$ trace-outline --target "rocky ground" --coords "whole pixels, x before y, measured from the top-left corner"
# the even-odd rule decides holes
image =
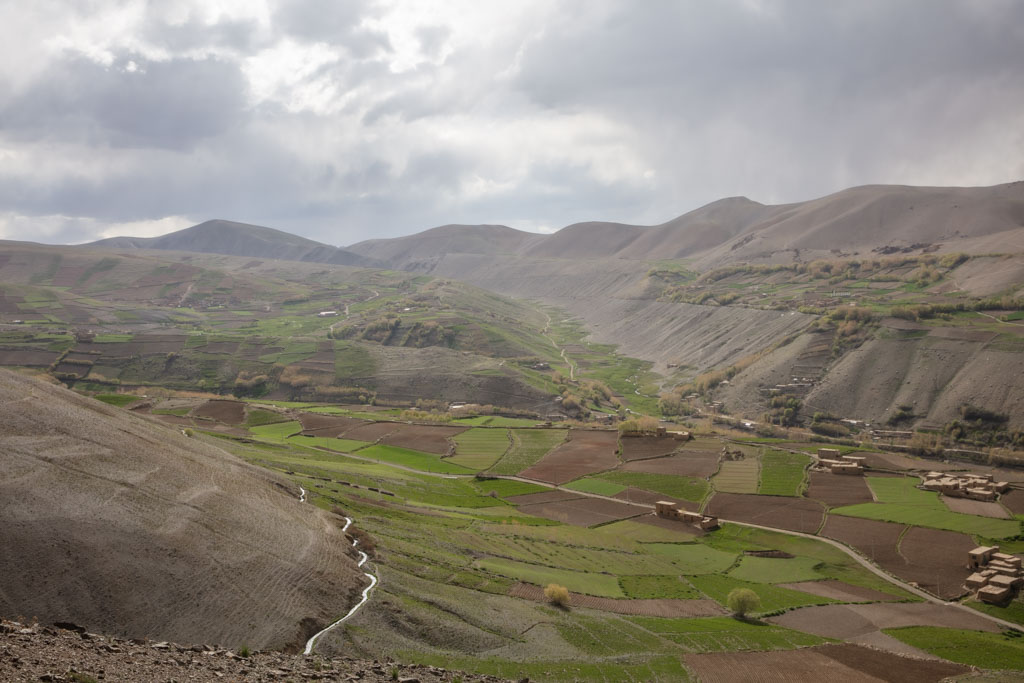
[[[503,679],[455,672],[428,666],[405,666],[389,662],[283,654],[278,652],[235,652],[202,645],[186,646],[163,642],[118,639],[90,633],[82,629],[47,627],[0,619],[0,680],[10,683],[36,681],[87,683],[115,681],[181,683],[197,681],[357,681],[368,683],[395,681],[432,683],[457,681],[496,682]]]

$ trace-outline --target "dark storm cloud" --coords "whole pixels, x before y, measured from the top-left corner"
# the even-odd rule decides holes
[[[0,63],[0,97],[0,237],[14,237],[4,214],[47,221],[49,240],[81,241],[106,225],[184,215],[196,221],[218,217],[270,225],[336,244],[402,234],[444,223],[503,223],[549,229],[588,219],[657,223],[720,197],[741,194],[766,202],[797,201],[865,183],[992,184],[1024,177],[1024,2],[933,0],[766,1],[541,2],[508,6],[414,7],[365,1],[298,0],[271,4],[268,13],[203,5],[166,17],[150,7],[123,33],[105,28],[102,9],[70,17],[24,61],[25,78]]]
[[[26,139],[72,139],[98,145],[186,149],[201,140],[221,134],[238,123],[244,114],[245,83],[237,66],[214,58],[198,60],[176,59],[164,62],[152,62],[122,54],[110,67],[79,57],[53,64],[33,86],[0,110],[0,125],[6,134]]]

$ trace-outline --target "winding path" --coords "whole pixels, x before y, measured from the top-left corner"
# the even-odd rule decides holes
[[[367,572],[363,574],[370,579],[370,584],[362,591],[361,600],[342,617],[315,634],[307,642],[303,654],[307,656],[311,654],[319,638],[349,618],[368,601],[370,593],[378,582],[377,576]],[[361,550],[356,552],[361,556],[356,566],[362,568],[368,560],[368,555]],[[345,533],[354,521],[350,518],[345,516],[346,523],[341,532]],[[304,488],[300,486],[300,502],[306,502],[307,492]],[[355,538],[352,545],[356,547],[359,541]]]
[[[568,358],[564,347],[560,347],[548,333],[549,328],[552,320],[550,314],[543,312],[547,319],[545,327],[542,331],[541,334],[550,341],[552,345],[556,350],[560,350],[560,356],[569,368],[570,377],[568,378],[572,381],[575,381],[575,364]]]

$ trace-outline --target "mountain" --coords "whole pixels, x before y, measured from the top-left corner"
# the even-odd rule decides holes
[[[83,246],[111,249],[151,249],[195,252],[261,258],[327,263],[338,265],[375,266],[379,263],[355,253],[271,228],[218,219],[204,222],[194,226],[158,237],[149,238],[127,237],[114,237],[90,243]]]
[[[764,205],[741,196],[719,200],[654,227],[595,221],[570,225],[551,235],[532,235],[500,226],[446,226],[399,238],[362,242],[349,247],[349,251],[381,260],[393,268],[428,271],[453,253],[557,259],[612,259],[655,260],[689,258],[698,267],[713,267],[738,262],[810,260],[844,254],[866,257],[891,250],[967,251],[980,254],[1008,244],[1024,250],[1024,181],[990,187],[970,188],[917,187],[876,185],[852,188],[810,201],[779,205]]]
[[[130,637],[260,648],[294,645],[347,609],[365,583],[340,529],[330,516],[300,501],[296,485],[181,432],[56,386],[0,369],[0,554],[0,616],[32,615],[45,623],[72,622],[93,631]]]

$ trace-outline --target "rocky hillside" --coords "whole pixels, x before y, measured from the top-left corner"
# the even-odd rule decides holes
[[[333,517],[299,501],[299,492],[293,484],[174,429],[7,370],[0,370],[0,547],[0,616],[36,617],[43,623],[72,622],[93,631],[130,637],[258,648],[294,646],[349,608],[366,582],[351,556],[350,544]]]
[[[489,683],[503,679],[449,671],[440,667],[399,665],[386,661],[287,655],[276,652],[239,652],[206,645],[179,645],[167,642],[130,641],[91,633],[82,628],[54,628],[0,619],[0,679],[12,683],[47,681],[54,683],[108,680],[113,681],[235,680],[258,681],[302,680],[357,680],[367,683],[380,683],[386,681],[437,683],[456,680]]]

